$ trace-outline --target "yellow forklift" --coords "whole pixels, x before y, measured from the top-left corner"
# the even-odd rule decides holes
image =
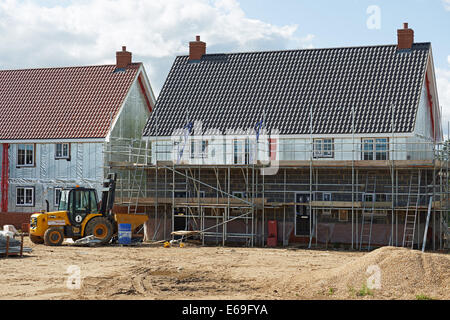
[[[88,236],[92,235],[103,244],[109,243],[111,239],[118,231],[118,224],[123,223],[130,223],[132,232],[148,220],[147,214],[113,214],[113,207],[115,195],[116,179],[116,174],[110,173],[103,184],[102,197],[100,204],[98,202],[96,189],[79,187],[79,186],[62,190],[59,203],[58,211],[50,212],[47,204],[47,211],[33,214],[30,219],[30,240],[36,244],[43,244],[53,246],[57,246],[62,244],[64,238],[72,238],[74,241]]]

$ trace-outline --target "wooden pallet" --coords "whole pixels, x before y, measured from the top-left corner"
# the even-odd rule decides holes
[[[20,246],[18,246],[10,247],[9,242],[9,237],[7,237],[6,247],[0,247],[0,257],[4,257],[6,258],[12,256],[18,256],[23,257],[23,253],[28,253],[32,252],[32,248],[24,247],[23,245],[24,241],[24,235],[22,232],[21,237]]]

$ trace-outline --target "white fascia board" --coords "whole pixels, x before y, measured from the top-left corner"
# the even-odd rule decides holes
[[[149,95],[151,100],[150,103],[153,109],[156,103],[156,98],[155,96],[146,72],[144,67],[143,64],[142,64],[140,68],[140,72],[142,72],[144,85],[146,90]]]
[[[436,80],[434,62],[431,45],[430,43],[430,52],[429,65],[430,73],[429,80],[432,86],[433,94],[432,92],[433,108],[433,113],[434,117],[435,129],[437,136],[437,142],[443,139],[442,116],[441,111],[441,107],[439,103],[439,100]],[[438,128],[436,128],[436,124],[439,124]],[[427,69],[428,71],[428,66]]]
[[[10,140],[0,140],[0,143],[17,144],[37,143],[41,144],[60,143],[101,143],[105,142],[105,138],[84,138],[80,139],[42,139]]]
[[[424,87],[426,87],[426,75],[428,71],[428,67],[430,62],[431,56],[431,49],[430,47],[430,51],[428,54],[427,61],[426,59],[425,66],[425,71],[423,75],[422,76],[422,85],[420,88],[419,98],[417,102],[416,109],[415,117],[414,128],[413,132],[415,132],[417,128],[417,119],[419,111],[421,99],[421,94]],[[427,104],[428,106],[428,101]]]
[[[423,73],[422,87],[420,88],[421,92],[424,87],[428,95],[426,79],[426,75],[428,74],[428,79],[430,82],[430,90],[432,90],[433,113],[435,125],[435,130],[438,142],[443,138],[442,121],[442,117],[439,103],[435,73],[434,63],[431,44],[430,43],[430,48],[428,58],[426,62],[425,71],[424,75]],[[420,98],[416,110],[416,114],[414,128],[414,132],[417,125],[417,113],[419,112]],[[426,96],[426,103],[427,107],[430,107]],[[439,128],[436,127],[436,123],[439,123]],[[436,133],[436,128],[439,131]]]

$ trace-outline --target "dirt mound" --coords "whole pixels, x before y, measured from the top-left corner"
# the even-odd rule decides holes
[[[423,253],[419,251],[393,247],[383,247],[328,271],[326,275],[322,273],[314,274],[309,283],[312,288],[321,291],[331,297],[340,298],[410,299],[439,297],[449,299],[450,295],[450,256],[445,254]]]

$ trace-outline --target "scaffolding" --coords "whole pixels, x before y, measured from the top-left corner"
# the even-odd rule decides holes
[[[185,112],[186,126],[172,137],[155,137],[135,139],[112,138],[104,147],[106,170],[118,173],[116,205],[127,209],[127,213],[141,211],[149,214],[146,232],[146,240],[168,239],[175,237],[171,232],[182,230],[194,230],[202,243],[224,244],[237,240],[249,246],[265,246],[267,237],[266,227],[268,220],[277,220],[281,226],[278,231],[283,246],[300,239],[309,248],[333,242],[347,242],[352,249],[369,250],[378,245],[386,245],[419,248],[428,236],[432,250],[449,248],[449,232],[450,204],[448,175],[449,141],[440,144],[434,140],[418,139],[412,135],[407,138],[394,132],[394,107],[391,108],[391,132],[381,136],[383,144],[373,137],[371,145],[364,136],[355,134],[354,128],[355,116],[352,108],[352,132],[346,139],[330,138],[333,147],[320,146],[321,151],[327,150],[329,158],[316,158],[318,140],[313,133],[313,114],[311,106],[309,136],[291,140],[264,129],[265,115],[264,108],[254,129],[228,135],[223,140],[211,138],[215,134],[194,136],[198,128],[190,121],[189,110]],[[431,215],[431,234],[423,222]],[[153,113],[158,134],[158,108]],[[386,240],[375,239],[385,232]],[[344,233],[347,239],[339,239],[339,232]],[[276,167],[276,174],[265,173]],[[338,230],[343,224],[347,229]],[[216,153],[213,158],[211,149]]]
[[[272,165],[258,161],[248,161],[248,151],[242,150],[242,163],[212,164],[202,160],[197,163],[169,160],[168,153],[173,155],[174,149],[159,148],[157,139],[152,146],[149,141],[119,139],[107,145],[104,151],[108,158],[107,165],[108,170],[117,172],[119,176],[116,205],[126,207],[128,212],[145,211],[152,217],[151,234],[147,234],[147,240],[166,239],[173,237],[170,232],[180,230],[196,230],[201,243],[225,244],[237,239],[249,246],[265,246],[267,233],[266,228],[268,220],[278,220],[281,226],[279,233],[282,244],[287,246],[296,230],[296,211],[304,207],[309,218],[309,229],[306,235],[298,235],[308,247],[330,242],[331,224],[341,222],[351,226],[351,235],[349,243],[352,249],[368,250],[378,245],[404,246],[411,248],[419,248],[423,237],[430,230],[423,230],[430,198],[432,198],[430,249],[436,250],[448,248],[449,203],[448,172],[448,143],[404,142],[396,143],[394,139],[388,142],[388,149],[382,151],[386,156],[381,160],[359,160],[357,155],[365,153],[360,140],[353,137],[351,142],[340,143],[334,142],[334,150],[351,150],[350,160],[314,159],[314,138],[309,141],[284,141],[268,142],[267,147],[270,151],[275,143],[277,150],[293,149],[294,158],[309,158],[309,160],[278,160],[278,175],[268,176],[261,173]],[[381,231],[373,229],[377,226],[376,219],[389,223],[388,241],[381,243],[373,237]],[[324,176],[335,174],[344,176],[340,181],[324,181]],[[395,160],[407,151],[410,157],[418,160]],[[296,194],[308,195],[307,201],[298,201]],[[193,153],[189,145],[184,151],[189,156]],[[332,194],[336,199],[324,198],[326,193]],[[225,158],[237,155],[233,149],[230,155],[225,154]],[[297,180],[292,179],[298,172],[302,173]]]

